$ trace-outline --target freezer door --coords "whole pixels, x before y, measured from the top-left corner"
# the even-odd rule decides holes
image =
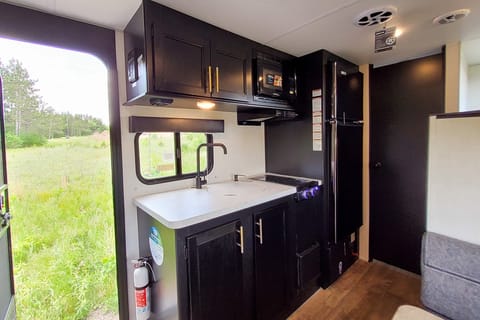
[[[335,240],[342,239],[354,232],[362,225],[362,168],[363,160],[362,151],[363,129],[363,125],[347,124],[337,123],[337,140],[336,189],[336,195]]]
[[[358,72],[347,74],[347,72],[342,70],[342,66],[340,64],[336,66],[336,80],[337,82],[336,86],[337,92],[336,96],[337,102],[337,118],[339,122],[348,121],[357,121],[363,119],[363,73]]]

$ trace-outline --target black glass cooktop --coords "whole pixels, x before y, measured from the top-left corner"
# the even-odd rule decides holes
[[[297,189],[301,189],[307,187],[318,185],[318,182],[314,180],[309,180],[300,178],[296,178],[284,176],[265,174],[266,175],[259,176],[254,178],[254,179],[268,182],[272,182],[297,187]]]

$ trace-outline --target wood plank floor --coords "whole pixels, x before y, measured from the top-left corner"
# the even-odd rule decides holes
[[[319,319],[338,320],[390,320],[399,305],[406,304],[422,307],[420,300],[420,292],[421,280],[419,275],[413,274],[377,261],[369,263],[364,261],[358,260],[341,278],[328,288],[319,290],[287,319],[292,320],[315,320]]]

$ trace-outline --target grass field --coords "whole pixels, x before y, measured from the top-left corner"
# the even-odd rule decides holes
[[[46,146],[21,149],[7,150],[7,162],[11,211],[13,216],[12,225],[14,268],[18,319],[84,319],[96,308],[117,312],[117,299],[113,217],[110,158],[108,135],[93,135],[95,136],[50,140]]]

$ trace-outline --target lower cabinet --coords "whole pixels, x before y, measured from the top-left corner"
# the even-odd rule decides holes
[[[239,306],[244,296],[243,280],[245,276],[243,264],[243,227],[238,220],[200,233],[187,238],[188,257],[189,301],[192,320],[223,319],[246,319],[246,315],[242,314],[242,310]]]
[[[199,233],[187,238],[189,291],[190,319],[194,320],[229,319],[251,319],[266,320],[281,319],[285,312],[284,308],[287,304],[287,283],[286,218],[288,207],[287,203],[282,203],[268,208],[246,212],[247,217],[244,221],[236,220]],[[253,315],[248,313],[248,309],[241,306],[250,304],[248,300],[253,300]]]
[[[288,207],[283,204],[272,208],[269,208],[254,214],[254,229],[255,235],[254,239],[255,243],[254,248],[255,284],[255,307],[256,319],[261,320],[267,320],[281,318],[284,311],[282,307],[287,305],[287,279],[288,281],[287,268],[286,225],[286,216]]]
[[[246,210],[246,218],[230,222],[196,234],[187,238],[189,291],[190,319],[194,320],[231,319],[246,319],[269,320],[285,318],[285,308],[288,304],[287,297],[287,284],[289,278],[287,274],[287,236],[286,219],[289,205],[285,202],[266,208]],[[249,304],[253,302],[253,311],[242,307]]]
[[[285,319],[291,311],[296,274],[295,261],[295,232],[291,232],[292,210],[293,197],[286,197],[181,229],[169,229],[140,209],[138,211],[139,245],[140,256],[153,256],[151,245],[153,232],[163,245],[162,253],[163,261],[159,264],[152,262],[156,281],[152,286],[152,314],[150,319],[211,320],[239,319],[244,320],[266,320]]]

